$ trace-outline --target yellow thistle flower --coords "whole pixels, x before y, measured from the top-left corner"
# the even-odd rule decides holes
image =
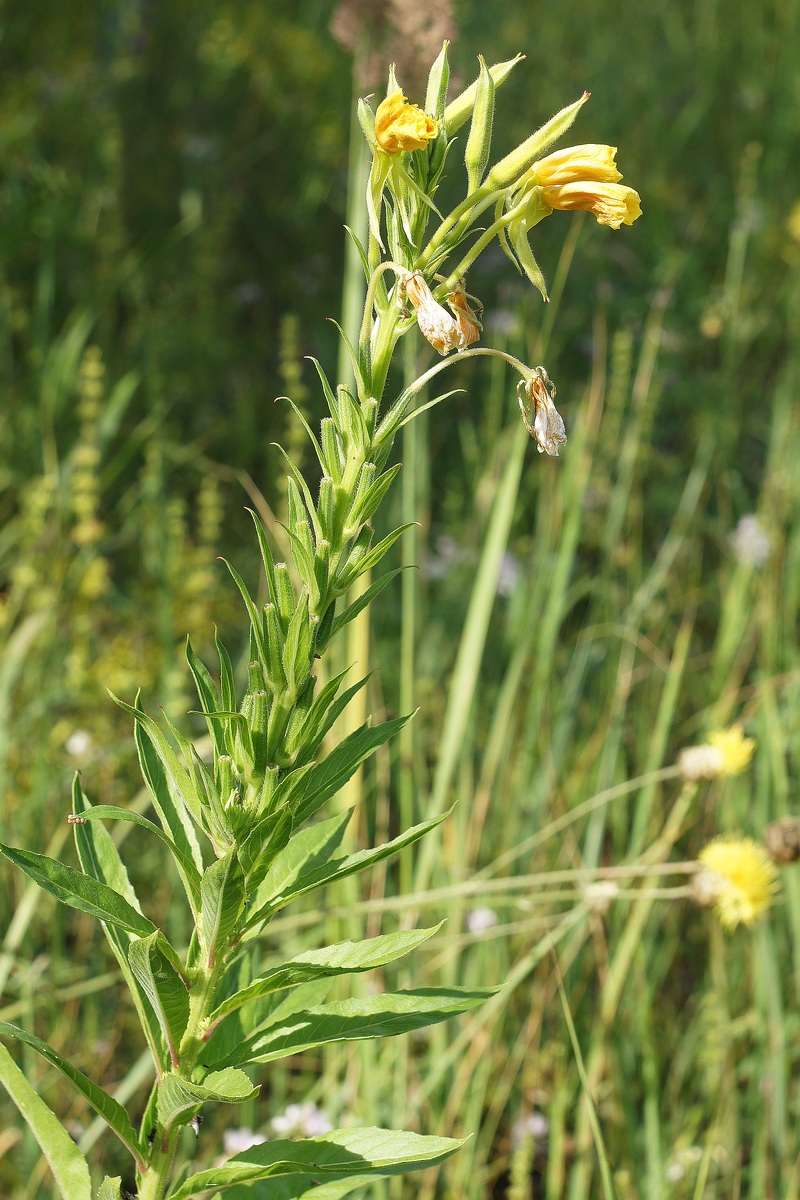
[[[756,739],[744,737],[742,725],[736,724],[725,730],[712,732],[708,738],[709,745],[719,751],[722,759],[722,765],[720,774],[728,776],[741,773],[747,766],[752,758],[756,747]]]
[[[569,183],[583,181],[594,181],[606,183],[615,183],[623,177],[616,166],[615,157],[618,148],[599,144],[583,144],[556,151],[534,163],[530,170],[531,177],[539,186],[558,186]]]
[[[700,852],[699,861],[705,869],[697,875],[693,887],[696,899],[705,904],[713,904],[721,922],[726,929],[732,930],[741,922],[750,927],[768,910],[779,887],[776,868],[766,850],[752,839],[733,836],[723,836],[713,840]]]
[[[737,724],[727,729],[713,732],[709,735],[707,743],[683,749],[678,758],[677,765],[683,780],[694,782],[739,774],[747,767],[753,755],[756,745],[755,739],[744,737],[742,726]]]
[[[542,199],[549,208],[570,211],[579,210],[592,212],[599,223],[617,229],[623,224],[630,225],[642,215],[639,195],[634,190],[619,183],[607,183],[582,180],[542,188]]]
[[[382,150],[390,154],[424,149],[428,142],[438,135],[438,123],[418,107],[408,103],[402,89],[397,89],[378,105],[375,118],[375,134],[378,145]]]

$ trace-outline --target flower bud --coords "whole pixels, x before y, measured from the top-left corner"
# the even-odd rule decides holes
[[[769,824],[764,830],[763,838],[768,851],[773,861],[779,865],[784,865],[800,860],[800,817],[794,816],[787,816]]]
[[[491,144],[495,94],[495,84],[482,56],[479,56],[480,74],[477,84],[476,98],[470,130],[465,151],[465,162],[468,180],[468,196],[480,186],[488,161]]]
[[[471,85],[446,107],[444,117],[447,136],[451,137],[468,121],[476,103],[478,86],[477,79]],[[502,84],[516,65],[524,59],[524,55],[518,54],[515,58],[490,67],[489,71],[496,88]]]
[[[437,122],[426,114],[417,106],[408,103],[402,90],[398,88],[389,95],[379,105],[375,115],[375,138],[380,149],[389,154],[394,154],[424,149],[429,141],[437,136],[438,128]]]
[[[494,190],[515,184],[547,148],[567,131],[574,121],[584,103],[588,100],[590,93],[585,92],[580,99],[563,109],[513,151],[498,162],[489,173],[487,181]]]

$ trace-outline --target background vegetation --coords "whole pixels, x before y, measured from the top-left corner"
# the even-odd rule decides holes
[[[299,1058],[273,1072],[242,1123],[265,1132],[289,1102],[311,1098],[336,1122],[358,1119],[477,1136],[436,1176],[399,1184],[432,1197],[601,1195],[596,1151],[550,952],[554,944],[620,1197],[798,1195],[800,882],[787,868],[781,904],[757,931],[726,936],[661,878],[618,881],[623,892],[607,907],[563,869],[664,861],[677,785],[659,770],[708,729],[740,717],[760,744],[751,772],[696,794],[672,856],[691,859],[709,835],[734,828],[757,836],[768,821],[798,808],[794,781],[800,749],[798,333],[800,329],[800,101],[798,0],[739,6],[731,0],[570,7],[463,1],[454,12],[453,59],[466,82],[479,51],[490,61],[529,55],[498,95],[498,153],[586,88],[593,93],[574,138],[617,143],[625,179],[641,193],[645,218],[621,234],[556,217],[542,225],[541,261],[555,298],[547,311],[499,255],[470,277],[497,340],[552,375],[571,439],[561,461],[509,457],[517,416],[513,381],[491,368],[463,372],[465,392],[411,428],[396,502],[423,522],[402,553],[421,564],[383,594],[371,634],[371,709],[392,714],[422,705],[408,740],[363,775],[361,840],[460,800],[437,842],[372,879],[368,895],[331,891],[326,912],[294,911],[275,931],[297,948],[441,915],[448,923],[411,966],[415,983],[513,984],[479,1012],[417,1038]],[[92,799],[143,806],[128,727],[103,690],[144,696],[190,724],[183,636],[203,648],[218,621],[230,643],[244,623],[215,555],[224,551],[254,584],[257,568],[244,503],[281,518],[285,484],[274,440],[297,444],[297,431],[273,396],[288,390],[315,421],[323,410],[302,355],[332,363],[341,294],[354,58],[331,34],[332,3],[97,0],[57,5],[4,3],[0,47],[0,584],[0,775],[3,839],[53,854],[66,842],[69,778],[77,765]],[[26,1025],[122,1094],[147,1093],[142,1059],[98,930],[3,872],[2,1018]],[[0,1100],[0,1193],[29,1200],[51,1193],[36,1147]],[[157,913],[168,911],[173,887],[156,852],[133,832],[135,882]],[[426,13],[398,2],[388,8],[406,31],[355,42],[360,88],[372,54],[398,57]],[[24,1063],[84,1146],[99,1132],[46,1067]],[[756,513],[763,541],[732,538],[742,517]],[[213,1155],[221,1134],[210,1113],[197,1154]],[[112,1172],[115,1148],[97,1147]]]

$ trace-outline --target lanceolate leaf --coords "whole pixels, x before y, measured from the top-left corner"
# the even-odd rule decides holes
[[[343,837],[345,828],[352,814],[351,809],[300,831],[293,836],[283,851],[277,855],[265,877],[249,904],[249,908],[254,911],[291,888],[302,874],[321,867],[328,861],[339,846]]]
[[[202,899],[201,922],[201,939],[207,953],[209,964],[213,963],[218,946],[225,943],[237,925],[244,903],[244,884],[242,872],[236,853],[232,850],[226,856],[210,866],[204,874],[201,886]]]
[[[243,1071],[230,1068],[208,1074],[201,1086],[169,1072],[162,1079],[159,1086],[157,1107],[159,1119],[164,1126],[188,1123],[203,1103],[211,1102],[241,1103],[257,1096],[260,1088],[254,1087]]]
[[[203,869],[203,862],[193,821],[179,792],[170,788],[166,772],[149,737],[137,720],[134,733],[142,775],[149,789],[154,807],[164,829],[170,836],[184,857],[191,858],[199,874]],[[191,890],[191,883],[184,875],[180,860],[175,860],[188,895]]]
[[[323,885],[361,871],[394,854],[418,840],[443,821],[449,814],[449,810],[440,816],[412,827],[391,841],[371,849],[366,849],[304,871],[280,894],[275,894],[248,918],[248,927],[267,919],[276,911],[294,899]],[[266,887],[270,879],[269,875],[262,886]],[[259,889],[259,898],[264,893]],[[291,850],[293,842],[286,849]]]
[[[401,567],[384,574],[362,593],[358,597],[355,601],[342,611],[334,620],[331,631],[329,640],[333,638],[339,631],[351,621],[380,594],[391,581],[406,568]]]
[[[373,726],[363,725],[337,746],[324,761],[316,765],[310,773],[304,797],[296,812],[296,819],[299,824],[317,811],[327,800],[337,793],[352,776],[360,765],[377,749],[397,734],[408,722],[413,714]]]
[[[224,1191],[224,1200],[340,1200],[354,1190],[364,1187],[364,1176],[357,1176],[353,1178],[317,1184],[304,1175],[273,1177],[267,1181],[236,1185]],[[211,1200],[223,1200],[223,1193],[218,1191]],[[377,1174],[371,1178],[380,1178]]]
[[[349,941],[305,952],[253,981],[249,986],[228,999],[215,1010],[211,1017],[212,1023],[252,1000],[314,979],[375,969],[403,956],[431,937],[441,928],[441,924],[433,927],[414,931],[400,931],[357,942]]]
[[[289,1024],[269,1027],[256,1031],[231,1054],[226,1062],[230,1065],[272,1061],[329,1043],[399,1035],[439,1022],[481,1004],[494,993],[494,989],[453,989],[424,989],[356,998],[319,1005],[296,1014]]]
[[[374,1128],[347,1128],[302,1141],[270,1141],[235,1156],[223,1165],[192,1176],[173,1193],[170,1200],[185,1200],[206,1189],[228,1187],[283,1175],[303,1175],[323,1180],[354,1176],[395,1175],[437,1164],[464,1144],[463,1140],[423,1136],[412,1133]]]
[[[131,969],[145,993],[157,1016],[169,1048],[173,1064],[177,1064],[177,1050],[188,1022],[189,1012],[189,995],[184,982],[162,953],[159,943],[159,934],[155,933],[146,938],[133,940],[128,951],[128,958]]]
[[[54,1178],[64,1200],[93,1200],[88,1164],[58,1119],[39,1097],[16,1065],[5,1047],[0,1044],[0,1079],[35,1137],[51,1169]]]
[[[37,1037],[10,1023],[0,1022],[0,1035],[12,1037],[36,1050],[39,1054],[59,1070],[87,1100],[126,1146],[139,1165],[143,1166],[142,1149],[126,1111],[117,1101],[56,1052],[52,1047]]]
[[[0,851],[45,890],[68,905],[141,936],[147,936],[155,931],[155,926],[112,888],[55,860],[40,854],[6,846],[0,843]]]

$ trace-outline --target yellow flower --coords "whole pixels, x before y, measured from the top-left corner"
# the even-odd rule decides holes
[[[725,730],[712,732],[708,738],[709,745],[720,752],[722,763],[720,774],[727,776],[741,773],[746,768],[753,756],[756,746],[756,739],[744,737],[742,725],[736,724]]]
[[[744,737],[742,726],[737,724],[727,729],[713,732],[709,735],[707,743],[682,750],[678,758],[678,768],[684,780],[693,782],[738,774],[746,768],[752,758],[756,745],[755,739]]]
[[[705,869],[695,877],[694,889],[696,898],[705,904],[713,904],[724,927],[732,930],[740,921],[750,927],[768,910],[779,887],[776,868],[765,849],[750,838],[723,836],[713,840],[700,852],[699,861]]]
[[[438,128],[437,121],[428,116],[418,107],[407,102],[402,90],[397,89],[378,105],[375,120],[375,132],[377,143],[382,150],[391,154],[424,149],[428,142],[437,136]]]
[[[584,144],[559,150],[532,164],[530,173],[535,182],[542,186],[556,186],[579,181],[595,181],[607,183],[615,183],[623,177],[616,166],[615,157],[618,148],[599,144]]]
[[[423,335],[442,356],[454,349],[464,349],[467,343],[459,324],[443,307],[436,302],[422,272],[418,271],[411,274],[404,280],[403,287],[416,312],[418,326]]]
[[[550,209],[590,211],[596,216],[598,223],[618,229],[621,224],[631,225],[641,214],[640,197],[636,191],[619,183],[607,183],[584,180],[542,187],[542,199]]]

